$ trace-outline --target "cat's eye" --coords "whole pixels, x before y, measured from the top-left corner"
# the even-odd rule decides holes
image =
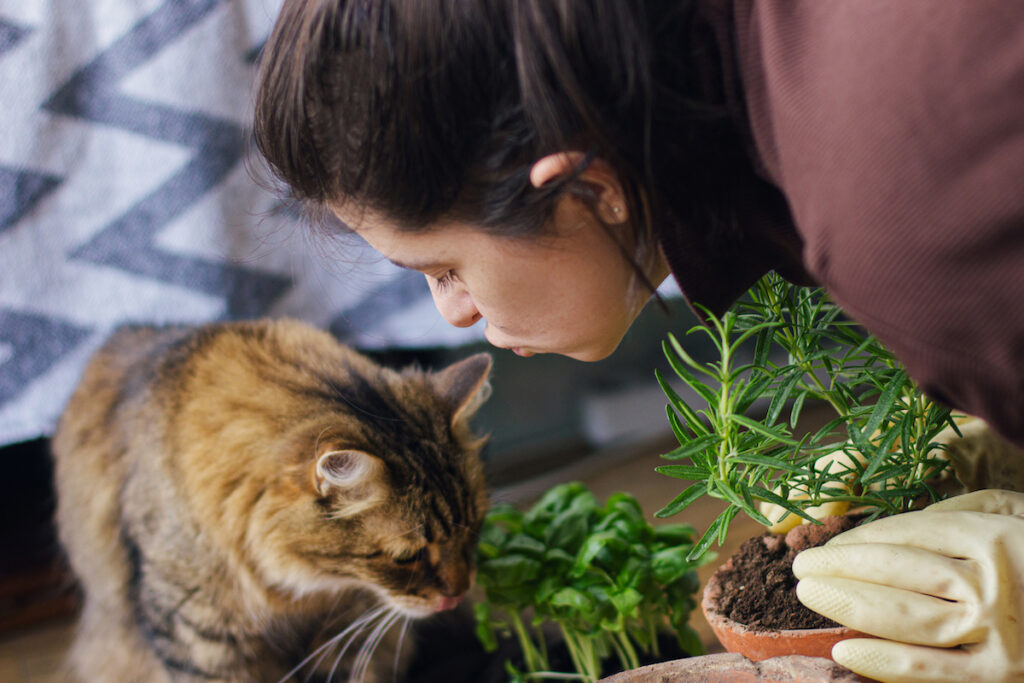
[[[401,565],[411,564],[420,560],[425,556],[425,549],[420,549],[418,550],[394,556],[390,559],[394,564]]]

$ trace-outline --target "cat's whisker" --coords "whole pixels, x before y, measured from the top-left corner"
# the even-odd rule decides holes
[[[383,637],[400,615],[397,610],[393,609],[375,628],[359,650],[350,678],[350,683],[359,683],[364,677],[372,656]]]
[[[407,633],[411,618],[405,614],[398,640],[393,666],[393,683],[398,683],[399,667],[399,661],[402,651],[402,647],[404,643],[404,639]]]
[[[328,648],[332,646],[337,640],[337,638],[344,635],[344,631],[331,637],[326,643],[311,654],[310,657],[316,656],[317,652],[323,651],[317,658],[306,675],[303,683],[308,683],[316,671],[321,662],[327,654]],[[342,604],[342,602],[346,596],[343,594],[338,594],[335,598],[323,621],[327,624],[333,624],[337,613]],[[321,629],[321,634],[327,629]]]
[[[295,674],[299,671],[311,660],[320,653],[320,658],[315,663],[315,667],[322,660],[326,650],[331,647],[355,629],[356,631],[361,630],[366,623],[372,620],[388,609],[384,606],[379,606],[358,618],[341,632],[331,638],[311,653],[280,679],[277,683],[284,683]]]
[[[349,676],[349,683],[357,682],[361,680],[365,671],[363,663],[364,658],[367,648],[374,648],[373,644],[378,632],[380,631],[381,626],[387,626],[392,615],[389,613],[377,624],[364,641],[356,655]]]
[[[397,611],[392,611],[376,626],[362,646],[356,658],[350,678],[350,682],[360,682],[364,677],[372,655],[375,651],[384,635],[390,628],[398,616]]]
[[[347,633],[352,630],[352,626],[358,625],[358,629],[351,633],[347,639],[344,645],[336,656],[328,673],[327,678],[328,683],[332,680],[335,672],[346,652],[364,628],[368,627],[372,622],[382,616],[387,614],[390,609],[388,605],[380,605],[358,619],[335,640],[335,642]]]

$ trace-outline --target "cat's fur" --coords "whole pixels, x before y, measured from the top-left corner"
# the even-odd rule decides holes
[[[140,681],[278,681],[323,643],[380,604],[387,606],[355,639],[332,675],[342,681],[368,663],[352,661],[366,640],[382,639],[366,670],[365,680],[401,679],[400,622],[381,635],[374,627],[398,616],[420,617],[452,606],[470,585],[475,541],[488,503],[478,454],[481,443],[466,422],[485,397],[491,358],[481,353],[433,374],[411,368],[398,372],[382,368],[316,329],[289,321],[258,321],[187,328],[128,327],[117,331],[91,361],[62,418],[54,440],[60,537],[84,590],[84,608],[69,662],[77,679],[91,683]],[[326,679],[348,635],[311,660],[289,680]]]

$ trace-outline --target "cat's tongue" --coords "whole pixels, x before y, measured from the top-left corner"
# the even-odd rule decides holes
[[[435,611],[437,612],[446,611],[455,608],[461,600],[461,596],[451,597],[443,596],[435,606]]]

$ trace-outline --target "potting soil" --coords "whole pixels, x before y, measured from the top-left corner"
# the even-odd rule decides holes
[[[732,559],[732,566],[730,570],[720,572],[718,579],[722,588],[718,603],[719,610],[726,616],[755,630],[828,628],[840,625],[804,607],[797,599],[795,589],[797,581],[792,571],[792,562],[797,553],[804,549],[824,544],[830,538],[857,525],[853,517],[828,517],[822,525],[804,525],[796,527],[785,536],[767,534],[749,539],[742,544]]]

